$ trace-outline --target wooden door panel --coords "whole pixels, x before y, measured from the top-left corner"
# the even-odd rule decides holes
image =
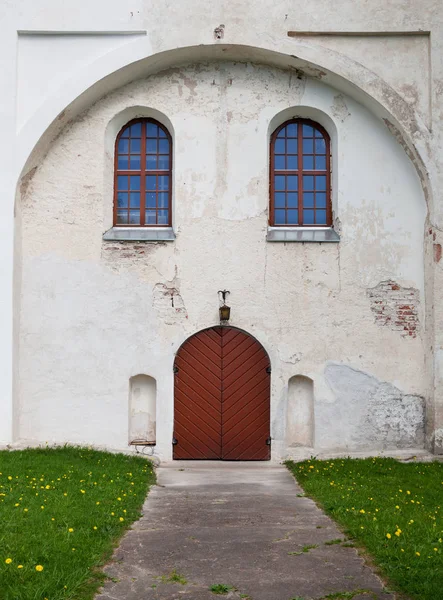
[[[270,388],[269,359],[266,352],[259,342],[241,330],[229,327],[215,327],[198,333],[187,340],[178,351],[175,362],[174,419],[174,436],[178,442],[174,446],[174,458],[183,459],[268,460],[270,456],[269,447],[266,442],[269,437],[270,417]]]

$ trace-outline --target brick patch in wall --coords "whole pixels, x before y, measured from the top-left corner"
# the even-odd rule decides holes
[[[375,317],[375,323],[380,326],[389,327],[391,330],[400,332],[402,336],[415,338],[420,328],[420,324],[418,315],[419,293],[417,289],[413,288],[406,288],[401,286],[393,280],[387,280],[380,283],[376,286],[367,290],[371,309]]]

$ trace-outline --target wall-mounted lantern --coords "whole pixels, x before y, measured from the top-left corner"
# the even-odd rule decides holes
[[[220,323],[222,324],[228,322],[230,318],[230,313],[231,309],[230,307],[226,305],[226,295],[231,293],[227,290],[221,290],[217,293],[221,296],[223,304],[219,307],[219,311]]]

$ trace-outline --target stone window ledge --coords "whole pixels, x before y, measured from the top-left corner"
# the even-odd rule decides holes
[[[149,241],[171,241],[175,240],[175,234],[172,227],[113,227],[103,234],[103,240],[108,241],[132,241],[136,242]]]
[[[330,243],[336,243],[340,241],[340,237],[336,231],[331,227],[290,227],[268,227],[267,236],[266,238],[268,242],[312,242],[321,243],[325,242]]]

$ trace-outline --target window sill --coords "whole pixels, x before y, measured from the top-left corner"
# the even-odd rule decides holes
[[[103,234],[103,240],[108,241],[132,241],[136,242],[145,241],[171,241],[175,240],[175,234],[172,227],[113,227]]]
[[[290,227],[268,227],[267,236],[266,238],[268,242],[297,242],[336,243],[340,241],[340,237],[332,227]]]

